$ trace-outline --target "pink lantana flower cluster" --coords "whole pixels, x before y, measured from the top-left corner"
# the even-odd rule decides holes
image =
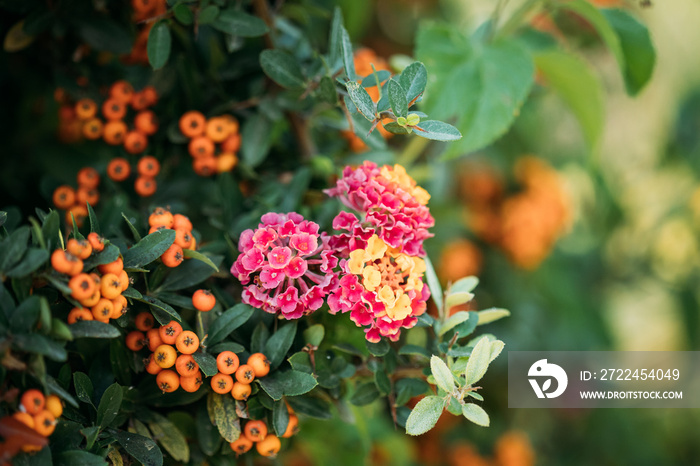
[[[411,256],[425,256],[423,241],[433,235],[427,230],[435,224],[427,206],[430,195],[422,188],[418,186],[401,165],[379,167],[373,162],[365,161],[361,166],[354,168],[349,166],[344,169],[342,178],[337,181],[336,187],[324,191],[330,196],[339,198],[342,203],[360,214],[361,218],[352,213],[342,212],[333,220],[333,228],[343,232],[334,236],[331,246],[346,253],[355,249],[365,247],[369,238],[376,234],[389,246]]]
[[[257,229],[243,231],[239,240],[238,248],[241,253],[231,268],[231,273],[240,280],[245,287],[242,296],[243,302],[271,313],[278,314],[287,319],[297,319],[318,309],[322,306],[328,293],[337,287],[338,277],[334,270],[339,262],[329,245],[330,237],[323,233],[319,234],[319,225],[313,222],[304,220],[302,216],[296,213],[283,214],[269,213],[263,215]]]

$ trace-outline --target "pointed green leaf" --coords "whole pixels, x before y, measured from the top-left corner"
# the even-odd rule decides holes
[[[148,235],[124,253],[123,260],[125,269],[130,268],[140,268],[151,263],[157,259],[173,244],[175,237],[175,230],[169,229],[163,229],[154,232]]]
[[[98,406],[96,422],[99,427],[102,428],[108,427],[114,420],[117,416],[122,403],[123,393],[122,387],[118,383],[114,383],[107,388],[102,396],[102,397]]]
[[[402,72],[399,78],[399,82],[406,93],[406,97],[409,103],[415,100],[424,92],[427,82],[427,72],[425,66],[420,62],[414,62],[405,68]]]
[[[198,251],[190,249],[184,249],[183,254],[186,259],[194,259],[202,262],[206,264],[212,268],[216,272],[220,272],[217,266],[209,257]]]
[[[398,117],[406,118],[408,115],[408,102],[406,92],[403,88],[397,81],[390,79],[387,85],[388,97],[390,106],[394,114]]]
[[[445,300],[445,308],[449,310],[450,308],[464,304],[465,304],[472,300],[474,296],[472,293],[464,292],[458,292],[454,293],[447,293]]]
[[[271,370],[279,366],[284,359],[292,344],[296,335],[297,325],[297,321],[293,321],[278,329],[267,341],[265,344],[265,351],[262,352],[269,358]]]
[[[346,88],[348,92],[348,95],[359,111],[367,120],[374,121],[376,113],[376,106],[366,90],[358,83],[354,81],[350,81],[346,83]]]
[[[130,432],[118,431],[112,434],[125,451],[135,459],[145,466],[162,466],[163,462],[163,455],[161,451],[153,440],[145,436]]]
[[[240,435],[241,431],[240,426],[240,422],[236,413],[235,400],[229,395],[223,395],[215,393],[209,394],[214,417],[214,421],[219,432],[225,441],[230,443],[236,440]]]
[[[80,321],[70,325],[69,328],[74,338],[107,338],[105,339],[117,338],[121,336],[121,334],[117,328],[109,324],[92,320],[94,321]]]
[[[288,53],[278,49],[269,49],[261,52],[259,60],[262,68],[265,74],[282,87],[289,89],[299,89],[304,87],[305,83],[301,68],[297,59]]]
[[[484,427],[488,427],[490,423],[489,415],[479,406],[472,403],[468,403],[462,406],[462,413],[465,418],[478,425]]]
[[[306,329],[303,333],[306,343],[316,347],[320,346],[325,334],[325,330],[322,324],[315,324]]]
[[[246,304],[240,303],[227,310],[215,320],[208,330],[208,336],[206,341],[206,345],[210,346],[223,341],[229,334],[242,325],[251,317],[255,308]]]
[[[279,400],[284,396],[297,396],[302,395],[312,390],[318,383],[313,375],[303,372],[292,370],[287,371],[275,371],[264,378],[256,379],[265,392],[275,401]]]
[[[482,325],[490,323],[498,320],[502,318],[510,316],[510,311],[503,309],[494,308],[485,310],[478,311],[479,320],[478,321],[478,325]]]
[[[406,422],[406,430],[407,434],[416,436],[425,433],[434,427],[441,415],[445,406],[445,402],[443,398],[435,396],[427,396],[419,401],[411,412]]]
[[[234,36],[247,37],[256,37],[261,36],[269,32],[269,28],[262,19],[239,10],[232,8],[228,8],[221,11],[216,19],[210,26],[220,31]]]
[[[475,345],[468,360],[465,372],[466,381],[467,385],[472,385],[480,380],[486,372],[491,361],[491,343],[487,337],[482,337]]]
[[[285,433],[288,426],[289,420],[289,414],[286,403],[281,400],[274,403],[272,419],[273,419],[273,426],[278,437],[280,437]]]
[[[432,140],[441,141],[454,141],[462,138],[462,135],[458,129],[447,123],[435,120],[430,120],[426,121],[422,121],[417,125],[415,127],[415,134],[421,137]]]
[[[455,387],[455,381],[452,373],[444,361],[437,356],[433,355],[430,360],[431,373],[435,379],[436,385],[441,389],[447,393],[452,393]]]
[[[171,50],[171,34],[168,24],[164,21],[160,21],[153,26],[149,33],[147,45],[147,53],[149,62],[154,70],[162,68],[167,62],[169,58]]]
[[[340,47],[344,70],[347,78],[354,82],[357,78],[354,62],[354,58],[352,44],[347,30],[341,25],[340,30]]]

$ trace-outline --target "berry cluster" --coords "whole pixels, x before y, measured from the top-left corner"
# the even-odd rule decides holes
[[[55,250],[51,256],[51,263],[54,270],[63,275],[69,277],[67,285],[70,290],[70,296],[78,305],[69,312],[67,320],[69,324],[86,320],[96,320],[107,323],[112,319],[117,319],[126,311],[127,301],[122,294],[130,285],[129,277],[123,267],[123,261],[121,257],[110,263],[98,265],[92,272],[84,270],[84,260],[104,249],[104,240],[94,232],[89,234],[87,239],[70,238],[66,245],[66,250],[60,249]]]
[[[162,229],[171,229],[175,230],[176,234],[174,243],[161,255],[160,259],[165,266],[172,268],[179,266],[184,260],[184,249],[195,250],[196,246],[196,240],[192,233],[193,226],[189,218],[181,214],[173,214],[166,208],[158,207],[149,215],[149,234]]]
[[[263,420],[249,420],[244,426],[243,431],[238,439],[230,443],[231,449],[239,456],[247,452],[255,445],[258,452],[261,456],[275,458],[281,447],[281,443],[278,437],[269,431],[267,426]],[[291,408],[287,405],[289,420],[286,431],[281,437],[288,438],[294,435],[298,432],[298,419]]]
[[[99,201],[100,197],[98,189],[100,182],[100,175],[96,170],[90,167],[84,167],[77,173],[77,190],[68,185],[61,185],[54,190],[52,198],[54,205],[59,209],[66,211],[65,218],[66,224],[71,224],[74,217],[77,226],[81,226],[84,220],[88,216],[87,203],[94,207]]]
[[[53,395],[45,396],[39,389],[29,389],[22,394],[20,401],[19,410],[12,415],[13,418],[30,428],[43,437],[49,437],[55,431],[57,420],[63,414],[63,406],[59,396]],[[22,444],[21,449],[26,452],[38,451],[42,446],[30,444]]]
[[[148,197],[154,194],[157,189],[157,184],[155,177],[160,173],[160,164],[156,158],[149,155],[147,155],[140,158],[136,166],[137,176],[134,183],[135,192],[142,197]],[[122,157],[115,157],[109,163],[107,167],[107,174],[109,178],[116,182],[122,182],[129,178],[131,174],[131,166],[128,160]]]
[[[188,150],[193,159],[193,168],[196,174],[204,177],[219,173],[232,171],[238,163],[237,153],[240,147],[241,141],[238,122],[232,115],[223,115],[206,119],[202,113],[197,111],[189,111],[182,115],[179,121],[179,128],[183,135],[189,138]]]

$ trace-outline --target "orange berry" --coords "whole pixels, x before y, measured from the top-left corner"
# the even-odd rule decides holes
[[[88,298],[79,301],[82,306],[84,307],[91,308],[96,305],[101,297],[99,286],[96,286],[95,292]]]
[[[66,246],[66,250],[71,254],[81,259],[87,259],[92,253],[92,247],[90,243],[85,239],[80,239],[72,238],[68,240]]]
[[[204,177],[213,176],[217,171],[217,159],[210,155],[198,157],[193,160],[193,169],[197,175]]]
[[[104,125],[102,121],[98,118],[92,118],[84,122],[82,129],[82,133],[85,138],[89,140],[96,140],[102,137],[104,129]]]
[[[259,454],[265,457],[269,457],[274,458],[277,454],[281,447],[281,443],[278,437],[272,434],[268,434],[264,439],[256,444],[256,448]]]
[[[171,345],[175,345],[177,337],[181,334],[183,330],[181,325],[177,322],[173,320],[166,325],[159,327],[159,333],[160,337],[164,344]]]
[[[95,306],[91,308],[92,313],[96,321],[97,320],[106,323],[108,323],[112,314],[114,306],[111,300],[104,298],[100,298]]]
[[[138,112],[144,111],[149,105],[147,97],[141,92],[135,92],[131,99],[130,103],[133,109]],[[151,1],[149,0],[140,0],[143,1]]]
[[[188,149],[191,156],[197,158],[199,157],[212,156],[214,155],[215,147],[214,142],[209,138],[205,136],[199,136],[192,139],[188,145]]]
[[[215,117],[208,120],[205,127],[205,133],[207,137],[211,140],[216,143],[221,143],[228,137],[230,133],[231,127],[226,119],[221,117]]]
[[[192,302],[195,309],[206,312],[212,310],[216,303],[216,299],[214,295],[208,290],[201,289],[194,292],[192,298]]]
[[[148,342],[148,347],[150,351],[154,352],[158,346],[162,345],[163,341],[160,336],[159,328],[152,328],[148,330],[147,329],[146,334]]]
[[[107,173],[108,177],[114,181],[120,182],[125,180],[129,177],[131,170],[130,166],[127,160],[120,157],[116,157],[110,161],[107,167]]]
[[[221,153],[216,159],[217,172],[220,173],[228,172],[234,169],[238,162],[238,159],[236,155],[232,153]]]
[[[94,232],[92,232],[86,237],[91,246],[94,252],[101,252],[104,248],[104,240],[101,236]]]
[[[126,151],[131,154],[138,154],[144,151],[148,144],[148,140],[146,135],[137,130],[128,132],[125,136],[123,143]]]
[[[237,153],[240,148],[241,142],[241,136],[237,133],[233,133],[224,140],[221,145],[221,149],[223,153]]]
[[[119,295],[114,299],[112,300],[113,306],[113,310],[110,316],[111,319],[117,319],[121,317],[126,312],[127,304],[127,299],[123,295]]]
[[[137,165],[137,170],[140,175],[148,177],[153,177],[157,176],[160,170],[160,164],[156,158],[152,156],[143,156],[139,161]]]
[[[244,436],[240,436],[238,439],[230,443],[230,448],[239,456],[249,451],[253,447],[253,443]]]
[[[101,287],[101,293],[103,297],[110,300],[114,299],[121,294],[122,290],[122,286],[121,282],[116,274],[111,273],[107,273],[102,276],[100,287]]]
[[[172,228],[174,221],[174,216],[170,211],[165,208],[161,207],[157,207],[149,216],[148,222],[151,227],[155,226],[159,227]]]
[[[191,331],[185,330],[179,334],[176,338],[176,347],[182,354],[189,355],[195,352],[199,347],[200,342],[198,337],[195,333]]]
[[[232,388],[233,384],[233,380],[231,376],[226,374],[218,373],[211,378],[211,386],[214,392],[221,394],[225,394],[230,392]]]
[[[69,122],[74,120],[77,118],[74,106],[64,105],[59,108],[59,114],[58,112],[60,122],[63,123]]]
[[[154,112],[150,110],[145,110],[140,112],[135,116],[134,121],[134,125],[136,129],[146,135],[152,135],[156,133],[159,125],[158,120]]]
[[[246,401],[252,392],[252,388],[250,384],[243,384],[236,381],[232,388],[232,395],[234,399],[241,401]]]
[[[119,258],[112,262],[107,264],[102,264],[98,266],[98,270],[103,274],[110,274],[119,275],[124,269],[123,264],[123,260],[120,256]]]
[[[296,434],[299,430],[298,423],[298,417],[294,414],[290,414],[288,424],[284,434],[280,437],[285,438],[289,438]]]
[[[13,418],[22,423],[28,427],[32,429],[34,429],[35,426],[34,417],[30,414],[26,412],[20,412],[22,411],[18,412],[15,412],[12,416]]]
[[[88,120],[92,118],[96,115],[97,111],[97,105],[92,99],[86,98],[78,101],[75,105],[75,115],[78,119],[83,120]]]
[[[236,380],[241,383],[250,384],[255,378],[255,373],[252,367],[246,364],[239,366],[235,373]]]
[[[174,242],[176,244],[182,248],[186,249],[190,247],[192,243],[192,237],[191,233],[187,230],[180,229],[176,229],[176,236]]]
[[[248,439],[255,443],[263,440],[267,436],[268,430],[266,425],[263,421],[259,420],[249,420],[245,425],[243,433]]]
[[[88,213],[86,205],[73,205],[66,213],[66,223],[71,225],[74,218],[75,222],[78,227],[81,227],[85,219],[88,215]]]
[[[110,97],[120,102],[126,103],[130,101],[134,93],[134,90],[131,84],[124,80],[120,80],[113,83],[109,91]]]
[[[138,314],[135,319],[135,325],[138,330],[143,331],[147,331],[152,329],[154,325],[154,318],[150,312],[145,311]]]
[[[182,115],[179,121],[179,127],[181,132],[187,137],[192,138],[202,135],[204,133],[205,129],[206,120],[203,114],[197,111],[189,111]]]
[[[180,383],[180,379],[177,373],[174,371],[168,369],[162,371],[158,373],[156,377],[156,381],[158,386],[164,393],[168,393],[173,392],[179,388]]]
[[[246,364],[252,367],[256,378],[264,377],[269,373],[270,369],[270,362],[264,354],[260,353],[253,353],[248,359]]]
[[[56,420],[54,416],[48,410],[44,410],[34,416],[34,420],[35,426],[34,428],[36,432],[45,437],[49,436],[54,432],[56,425]]]
[[[171,346],[167,344],[162,344],[155,349],[154,356],[155,362],[162,368],[166,369],[171,367],[175,364],[177,357],[177,353],[175,349]]]
[[[184,258],[184,254],[182,248],[176,244],[173,244],[161,255],[161,259],[164,265],[171,268],[179,266],[183,262]]]
[[[157,184],[154,178],[140,176],[136,179],[134,187],[135,191],[139,196],[144,197],[150,197],[156,192],[157,188]]]
[[[152,353],[148,358],[144,360],[145,369],[149,374],[154,375],[158,374],[159,373],[163,370],[155,361],[154,356]]]
[[[68,285],[71,290],[71,295],[74,299],[79,300],[87,299],[91,297],[95,291],[96,286],[92,278],[87,273],[79,273],[70,279]]]
[[[145,335],[140,331],[136,330],[131,332],[127,334],[126,339],[126,344],[127,348],[133,351],[139,351],[145,347],[147,341]]]
[[[144,96],[149,106],[156,104],[158,100],[158,94],[156,90],[153,86],[145,86],[142,90],[141,92]]]
[[[188,377],[184,376],[180,376],[180,386],[186,391],[192,393],[196,392],[200,387],[203,383],[202,376],[200,371],[196,371],[196,375],[190,376]]]
[[[82,271],[83,261],[61,249],[57,249],[52,253],[51,262],[52,267],[59,273],[71,275],[76,275]]]
[[[127,109],[125,104],[113,98],[105,100],[102,106],[102,113],[107,120],[122,120],[126,114]]]
[[[54,191],[52,199],[55,206],[60,209],[67,209],[71,207],[75,202],[75,191],[72,187],[65,185],[60,186]]]
[[[78,171],[77,178],[78,186],[89,189],[94,189],[98,186],[100,181],[100,177],[98,173],[94,168],[89,167],[85,167]]]
[[[86,309],[82,308],[73,308],[69,313],[67,319],[68,324],[73,324],[80,321],[87,321],[94,320],[92,313]]]
[[[61,400],[57,395],[53,395],[53,394],[46,397],[45,409],[49,411],[56,419],[62,415],[63,411],[63,405]]]
[[[239,123],[237,119],[231,115],[227,114],[223,114],[220,118],[224,119],[226,122],[229,128],[229,132],[230,134],[237,133],[239,129]]]
[[[92,206],[96,205],[99,201],[100,196],[98,189],[91,189],[79,188],[76,194],[77,203],[82,205],[89,204]]]
[[[24,410],[31,415],[35,415],[39,413],[44,409],[45,405],[45,398],[44,394],[40,391],[36,389],[30,389],[25,391],[20,399],[20,403]]]
[[[123,292],[127,290],[129,288],[130,284],[130,280],[128,275],[126,271],[122,270],[118,276],[121,283],[121,291]]]
[[[186,377],[190,377],[196,375],[199,370],[199,366],[191,354],[182,354],[177,357],[175,365],[176,370],[180,376]]]
[[[105,123],[103,131],[103,139],[107,144],[114,145],[118,145],[123,144],[124,138],[128,131],[127,125],[121,120],[112,120]]]
[[[234,352],[230,351],[222,351],[217,357],[217,368],[219,372],[229,375],[235,373],[239,366],[239,358]]]
[[[173,214],[173,223],[171,228],[176,229],[181,229],[186,231],[190,231],[194,228],[189,218],[184,215],[180,214]]]

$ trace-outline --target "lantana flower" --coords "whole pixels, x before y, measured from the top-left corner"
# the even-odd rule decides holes
[[[387,245],[411,256],[425,256],[422,242],[433,235],[427,230],[435,224],[427,206],[430,195],[409,176],[401,165],[379,167],[373,162],[365,161],[361,166],[354,168],[349,166],[344,169],[342,178],[337,181],[336,187],[325,191],[328,195],[339,198],[343,204],[361,214],[361,219],[352,213],[342,212],[333,220],[333,228],[342,232],[334,237],[332,246],[346,254],[351,250],[365,247],[368,239],[374,234],[378,235]]]
[[[418,316],[425,312],[427,300],[430,296],[429,288],[421,281],[426,268],[425,262],[420,257],[408,255],[389,245],[376,234],[366,240],[366,246],[350,251],[348,259],[341,260],[341,268],[344,273],[336,290],[329,295],[328,302],[331,314],[350,311],[350,318],[357,326],[365,327],[366,339],[371,342],[378,342],[383,335],[393,341],[398,340],[401,328],[411,328],[416,324]]]
[[[271,313],[278,314],[287,319],[297,319],[318,309],[323,305],[326,295],[337,287],[338,281],[337,275],[333,270],[339,263],[329,245],[330,237],[323,233],[319,234],[319,224],[306,220],[298,213],[279,214],[269,213],[262,216],[261,222],[255,230],[248,229],[241,233],[238,248],[241,253],[231,268],[231,273],[240,280],[245,287],[242,296],[243,302]]]

